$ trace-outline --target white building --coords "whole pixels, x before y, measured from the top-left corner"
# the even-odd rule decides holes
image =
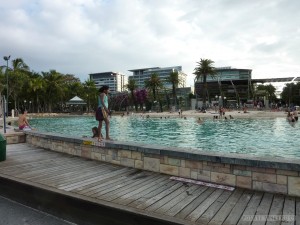
[[[100,72],[102,73],[97,73],[89,74],[90,78],[90,80],[94,81],[97,88],[99,88],[104,85],[105,85],[109,86],[110,92],[114,93],[118,92],[122,92],[126,90],[125,85],[129,84],[128,83],[128,77],[125,75],[121,73],[117,72]]]

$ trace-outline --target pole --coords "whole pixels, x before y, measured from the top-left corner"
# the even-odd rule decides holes
[[[3,115],[8,117],[8,103],[9,99],[8,94],[9,93],[8,90],[8,62],[10,58],[10,54],[9,56],[4,56],[4,60],[7,62],[6,67],[6,111],[5,109],[6,113],[7,114]]]
[[[6,116],[5,115],[7,110],[5,109],[6,107],[6,100],[4,95],[3,98],[3,110],[4,116],[3,117],[3,121],[4,125],[3,123],[4,133],[6,133]]]
[[[7,61],[6,74],[6,88],[7,86],[6,90],[7,88],[6,99],[6,114],[8,118],[8,63],[9,57]]]

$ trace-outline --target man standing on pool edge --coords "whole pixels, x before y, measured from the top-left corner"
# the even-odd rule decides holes
[[[98,130],[98,134],[102,134],[101,133],[102,128],[102,124],[103,120],[105,122],[106,132],[106,140],[111,140],[109,134],[110,125],[109,120],[109,116],[110,112],[108,108],[108,98],[109,88],[106,84],[99,89],[98,103],[98,107],[96,113],[96,120],[99,121]],[[99,135],[98,137],[98,141],[101,141],[101,136]]]

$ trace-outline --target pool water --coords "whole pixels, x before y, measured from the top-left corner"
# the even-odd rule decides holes
[[[208,118],[201,124],[196,123],[196,118],[190,118],[185,119],[175,118],[155,118],[123,117],[116,116],[111,118],[111,138],[118,141],[122,141],[135,142],[143,144],[150,144],[188,148],[199,149],[210,152],[239,153],[243,153],[261,156],[269,156],[300,159],[300,150],[299,145],[300,135],[298,122],[292,126],[286,120],[286,118],[277,118],[271,119],[267,118],[251,119],[215,120]],[[30,124],[37,129],[41,131],[52,132],[80,137],[85,136],[92,136],[91,127],[99,125],[94,117],[65,117],[63,118],[44,118],[30,119]],[[105,129],[103,125],[102,132],[105,136]]]

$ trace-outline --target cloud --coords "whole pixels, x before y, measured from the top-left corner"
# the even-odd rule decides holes
[[[298,47],[300,43],[300,31],[298,10],[300,3],[296,0],[276,0],[269,2],[257,0],[249,1],[227,0],[196,1],[180,0],[176,1],[168,0],[161,1],[157,0],[75,0],[71,1],[55,0],[25,0],[21,1],[17,0],[6,1],[0,0],[0,9],[2,13],[2,18],[0,22],[0,50],[3,55],[11,54],[13,58],[21,57],[35,71],[46,71],[53,69],[63,73],[74,74],[83,80],[87,79],[89,73],[108,71],[118,71],[129,75],[128,70],[142,67],[183,65],[183,69],[188,75],[188,83],[192,85],[193,77],[192,73],[199,58],[208,58],[215,61],[215,66],[228,66],[253,69],[254,78],[271,77],[285,77],[298,74],[300,77],[300,51]]]

